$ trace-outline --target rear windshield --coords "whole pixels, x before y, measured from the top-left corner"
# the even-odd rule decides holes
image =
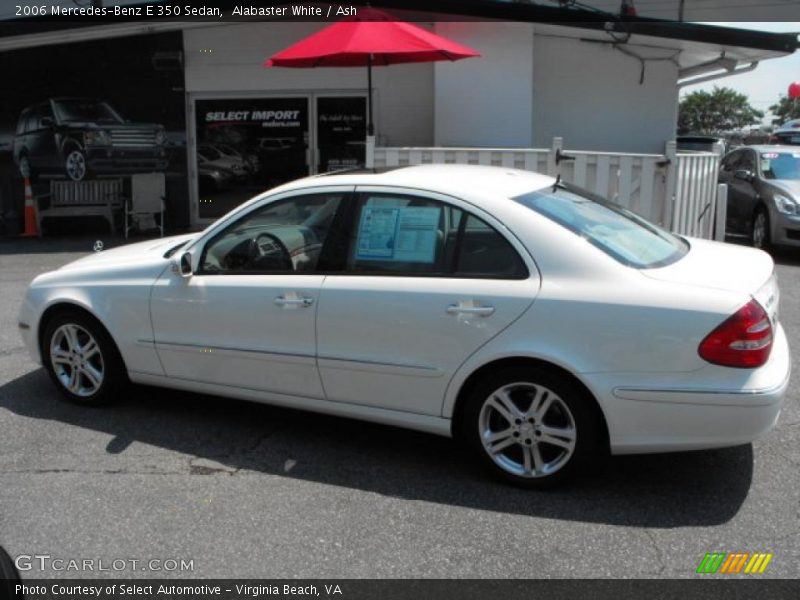
[[[554,187],[523,194],[512,199],[542,215],[580,236],[599,249],[625,265],[641,269],[660,267],[676,262],[688,252],[689,247],[686,241],[648,222],[627,210],[590,193],[568,185],[558,184]]]

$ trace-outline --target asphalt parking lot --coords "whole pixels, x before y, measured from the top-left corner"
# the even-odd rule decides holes
[[[571,486],[544,493],[517,490],[492,481],[450,440],[388,427],[205,396],[137,387],[116,405],[96,410],[63,403],[43,370],[30,360],[18,337],[16,315],[25,287],[36,274],[53,269],[90,251],[93,238],[64,238],[52,240],[0,241],[0,542],[11,555],[49,555],[51,559],[128,560],[192,561],[193,570],[149,572],[127,562],[122,572],[60,571],[34,562],[22,578],[106,576],[384,578],[692,577],[705,552],[773,552],[765,577],[800,576],[800,394],[796,385],[800,350],[800,251],[777,253],[782,318],[794,353],[795,372],[778,429],[752,445],[715,451],[609,459]]]

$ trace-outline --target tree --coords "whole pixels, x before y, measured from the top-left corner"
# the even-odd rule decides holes
[[[800,99],[791,99],[787,96],[781,96],[779,102],[769,107],[769,111],[775,116],[773,123],[777,124],[781,124],[789,120],[800,118]]]
[[[717,134],[738,130],[748,126],[758,124],[764,116],[763,112],[756,109],[751,106],[747,97],[729,88],[715,87],[711,92],[701,91],[696,91],[687,95],[680,101],[678,127],[679,133]]]

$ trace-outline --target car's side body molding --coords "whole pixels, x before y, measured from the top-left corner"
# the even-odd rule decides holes
[[[137,383],[198,392],[302,410],[307,410],[332,415],[358,419],[385,425],[401,427],[447,437],[451,436],[450,420],[444,418],[340,402],[334,402],[327,400],[287,395],[228,385],[220,385],[130,371],[129,376],[132,382]]]

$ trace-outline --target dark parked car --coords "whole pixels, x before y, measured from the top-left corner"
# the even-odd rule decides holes
[[[722,158],[719,181],[728,185],[728,196],[726,226],[726,233],[747,235],[755,247],[766,248],[773,244],[800,246],[800,148],[782,145],[765,145],[738,148]]]
[[[237,176],[231,171],[223,167],[212,165],[208,163],[199,162],[197,167],[198,171],[198,176],[199,190],[201,194],[206,194],[228,189],[232,187]]]
[[[78,182],[94,174],[115,174],[166,169],[169,159],[165,146],[166,138],[164,127],[158,124],[129,122],[106,102],[89,98],[53,98],[22,110],[18,121],[13,150],[14,161],[23,175],[27,172],[32,178],[40,174],[61,175]]]

